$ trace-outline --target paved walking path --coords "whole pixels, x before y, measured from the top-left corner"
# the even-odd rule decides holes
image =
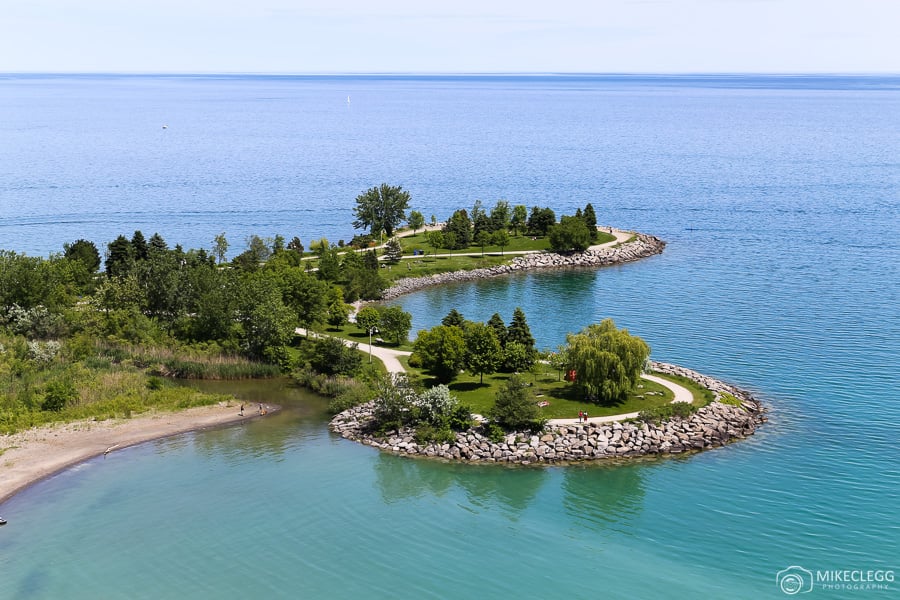
[[[359,342],[358,349],[364,352],[369,353],[383,362],[388,372],[393,373],[404,373],[405,369],[398,359],[401,356],[409,356],[412,352],[406,351],[394,350]],[[319,334],[315,332],[310,332],[309,335],[314,338],[323,337],[335,337],[325,334]],[[302,328],[296,328],[295,332],[299,335],[307,335],[306,329]],[[344,338],[335,338],[340,339],[347,346],[358,342],[343,339]]]
[[[673,391],[675,396],[672,403],[681,402],[692,403],[694,398],[691,391],[680,385],[666,379],[652,375],[646,374],[642,374],[642,378],[655,382]],[[588,418],[588,423],[605,423],[624,420],[638,417],[639,412],[631,412],[622,414]],[[555,425],[563,425],[576,424],[580,422],[576,417],[572,419],[552,419],[548,420],[548,424]]]

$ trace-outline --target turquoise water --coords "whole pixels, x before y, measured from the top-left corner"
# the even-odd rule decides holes
[[[180,436],[110,454],[45,481],[0,506],[10,523],[0,530],[0,598],[486,597],[781,597],[775,573],[794,564],[809,569],[900,569],[900,455],[897,451],[900,227],[900,94],[895,79],[652,79],[365,79],[75,80],[4,81],[0,106],[17,103],[35,129],[9,137],[26,150],[55,135],[63,141],[49,157],[66,165],[58,175],[23,149],[0,160],[0,246],[43,252],[78,228],[108,240],[107,231],[129,231],[139,215],[165,233],[171,224],[188,246],[237,223],[288,225],[295,219],[311,232],[326,232],[349,212],[357,188],[404,173],[423,204],[440,215],[477,197],[570,206],[594,202],[602,221],[650,232],[670,242],[662,256],[603,270],[533,274],[423,291],[400,300],[419,328],[431,326],[454,306],[474,320],[524,307],[540,347],[559,345],[567,332],[608,316],[650,342],[654,358],[681,364],[750,388],[771,407],[770,422],[749,440],[694,456],[636,463],[516,469],[405,460],[337,439],[327,432],[323,403],[296,390],[231,388],[248,398],[284,403],[282,414],[240,427]],[[182,151],[210,154],[202,169],[159,155],[142,157],[149,170],[125,166],[106,146],[97,149],[117,187],[104,193],[130,202],[107,205],[96,198],[100,177],[68,164],[82,156],[65,105],[46,91],[79,90],[77,106],[115,143],[125,143],[98,117],[106,110],[133,124],[122,97],[154,102],[189,98],[181,109],[208,113],[207,124]],[[344,114],[348,87],[357,111],[369,89],[379,102],[351,129],[332,119],[288,119],[283,107],[314,113],[313,99],[339,93]],[[896,597],[897,583],[889,590],[817,590],[808,597]],[[219,213],[195,179],[209,176],[225,199]],[[218,127],[239,103],[249,131]],[[202,209],[178,219],[177,200],[185,189]],[[252,146],[265,137],[271,145],[262,156],[284,157],[264,169]],[[361,128],[368,158],[351,153],[347,136]],[[268,180],[265,169],[296,174]],[[278,126],[300,137],[271,135]],[[320,127],[321,138],[299,134]]]

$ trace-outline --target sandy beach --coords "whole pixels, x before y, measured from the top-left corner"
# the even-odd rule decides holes
[[[177,412],[149,412],[132,418],[101,421],[83,421],[38,428],[0,438],[0,504],[31,484],[73,465],[109,451],[113,452],[144,442],[185,432],[226,425],[259,417],[257,404],[246,404],[243,417],[239,414],[240,402],[232,400],[211,406],[193,408]],[[274,412],[278,407],[267,405],[268,413]]]

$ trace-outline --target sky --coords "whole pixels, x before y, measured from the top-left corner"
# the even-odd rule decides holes
[[[1,0],[0,5],[0,72],[331,73],[398,72],[429,73],[531,72],[660,73],[733,72],[796,73],[900,73],[900,0],[444,0],[34,0]]]

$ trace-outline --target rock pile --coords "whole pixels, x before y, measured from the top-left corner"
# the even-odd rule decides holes
[[[658,238],[643,234],[636,234],[633,240],[620,245],[570,254],[559,254],[551,252],[540,252],[519,256],[506,264],[476,270],[448,272],[425,277],[406,278],[398,279],[391,288],[385,291],[383,298],[387,300],[430,286],[454,282],[462,282],[499,276],[521,271],[538,269],[585,267],[598,267],[625,263],[661,253],[667,243]]]
[[[594,423],[549,426],[538,435],[518,433],[509,434],[500,441],[492,441],[477,429],[457,433],[453,443],[417,443],[414,429],[391,431],[380,437],[368,431],[372,412],[372,402],[337,414],[330,423],[330,429],[345,438],[399,454],[476,462],[495,462],[524,464],[569,462],[610,458],[671,454],[716,447],[753,434],[756,428],[766,420],[764,408],[746,392],[724,383],[673,365],[661,365],[666,368],[690,373],[742,400],[742,407],[714,402],[700,409],[688,418],[675,418],[658,424],[639,422]]]

